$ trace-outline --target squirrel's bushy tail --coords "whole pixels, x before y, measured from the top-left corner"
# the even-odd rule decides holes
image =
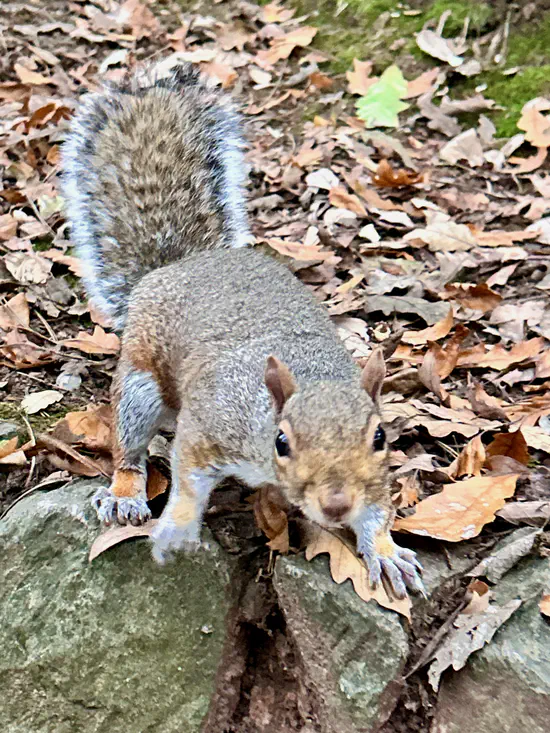
[[[62,151],[63,168],[63,190],[73,238],[85,266],[85,283],[89,296],[98,308],[113,319],[118,329],[123,327],[131,290],[146,273],[200,250],[244,246],[250,238],[245,208],[243,187],[245,174],[239,118],[229,97],[211,86],[191,64],[183,64],[163,73],[162,63],[130,75],[120,84],[107,86],[103,91],[86,96],[73,122]]]

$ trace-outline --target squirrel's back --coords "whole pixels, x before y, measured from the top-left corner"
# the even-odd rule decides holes
[[[243,191],[245,174],[239,119],[228,96],[212,87],[190,64],[184,64],[162,75],[158,66],[131,75],[123,82],[87,96],[74,120],[63,149],[64,191],[73,240],[85,265],[85,282],[89,295],[100,310],[112,317],[119,328],[123,326],[131,290],[146,273],[201,250],[244,246],[249,238]]]

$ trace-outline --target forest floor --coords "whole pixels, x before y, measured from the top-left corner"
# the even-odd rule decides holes
[[[2,57],[0,61],[0,164],[3,180],[0,196],[0,465],[0,515],[26,493],[67,483],[73,476],[108,476],[111,470],[108,392],[120,342],[103,316],[88,308],[60,197],[60,146],[80,94],[96,89],[99,77],[116,82],[133,65],[163,58],[166,68],[178,61],[192,61],[236,97],[243,111],[250,167],[249,210],[257,245],[286,263],[326,307],[347,347],[361,365],[375,345],[383,345],[389,373],[384,390],[399,530],[445,542],[470,542],[473,553],[482,553],[519,524],[543,525],[550,516],[550,256],[550,179],[546,152],[550,144],[550,100],[544,97],[549,59],[544,56],[550,25],[545,3],[521,3],[499,14],[497,4],[351,2],[335,15],[332,3],[258,4],[233,0],[204,4],[52,1],[2,4]],[[254,515],[275,549],[297,548],[277,505],[264,495],[256,500]],[[167,441],[161,438],[152,453],[151,495],[162,493],[167,485]],[[468,592],[466,580],[430,623],[442,623]],[[237,493],[227,500],[228,513],[251,511]],[[538,16],[528,51],[519,43]],[[546,553],[543,534],[533,552]],[[360,571],[350,564],[349,578]]]

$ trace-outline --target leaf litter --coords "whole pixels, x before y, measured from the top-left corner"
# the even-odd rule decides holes
[[[344,76],[329,72],[324,55],[312,47],[321,32],[281,3],[248,9],[223,20],[159,11],[136,0],[106,5],[78,4],[70,18],[52,6],[36,24],[15,21],[6,48],[5,78],[0,81],[0,99],[5,120],[0,139],[4,176],[0,199],[1,284],[0,319],[0,375],[7,405],[26,410],[28,423],[51,416],[48,434],[40,428],[36,446],[9,441],[0,462],[25,485],[29,457],[35,459],[37,484],[52,468],[80,475],[108,475],[111,469],[108,390],[119,347],[118,337],[88,309],[79,279],[81,274],[64,222],[59,192],[59,146],[79,93],[94,89],[99,74],[116,81],[128,65],[164,50],[167,66],[185,58],[196,63],[219,85],[237,91],[248,118],[251,217],[257,242],[281,256],[329,310],[347,347],[359,363],[378,342],[386,347],[389,371],[384,411],[395,454],[401,454],[406,471],[395,476],[393,488],[401,506],[395,528],[456,542],[481,534],[490,537],[495,516],[511,525],[547,522],[548,496],[531,497],[528,484],[535,466],[544,466],[550,456],[548,340],[550,336],[550,306],[544,301],[534,307],[533,291],[544,294],[550,287],[548,260],[550,188],[545,175],[550,101],[540,98],[527,102],[517,120],[518,134],[508,141],[498,140],[490,116],[495,104],[480,93],[465,99],[454,94],[452,72],[483,78],[483,69],[466,38],[452,39],[429,27],[417,35],[417,44],[433,67],[405,74],[396,63],[381,69],[373,58],[355,59]],[[274,552],[291,550],[292,520],[267,491],[255,497],[254,513]],[[368,585],[363,566],[333,536],[306,541],[308,556],[328,551],[335,579],[352,578],[360,595]],[[166,487],[162,470],[150,465],[151,494]],[[302,109],[314,102],[317,113],[311,120]],[[429,461],[417,462],[419,445]],[[382,589],[376,600],[390,607]]]

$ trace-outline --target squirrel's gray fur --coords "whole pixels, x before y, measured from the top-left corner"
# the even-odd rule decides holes
[[[85,266],[85,285],[96,307],[111,317],[119,330],[123,328],[130,291],[144,274],[196,251],[245,245],[250,237],[244,203],[243,186],[245,178],[240,121],[229,96],[217,90],[190,64],[183,64],[162,75],[156,66],[128,76],[122,83],[108,85],[102,91],[85,96],[62,149],[64,195],[73,238]]]
[[[381,351],[376,351],[361,373],[340,340],[326,312],[285,266],[261,252],[243,247],[249,236],[241,189],[244,173],[238,118],[225,94],[211,89],[188,65],[160,79],[157,68],[86,99],[64,147],[65,191],[74,239],[87,269],[86,285],[93,300],[122,330],[121,353],[112,389],[114,478],[109,490],[101,489],[94,499],[103,522],[140,523],[152,516],[147,503],[147,447],[167,411],[177,414],[170,499],[153,533],[155,557],[161,561],[175,549],[196,547],[210,492],[226,476],[236,476],[252,487],[273,484],[311,520],[328,527],[353,527],[374,584],[385,574],[398,596],[406,595],[406,586],[421,589],[415,554],[397,547],[389,534],[393,509],[388,478],[388,448],[381,422],[378,400],[385,371]]]

